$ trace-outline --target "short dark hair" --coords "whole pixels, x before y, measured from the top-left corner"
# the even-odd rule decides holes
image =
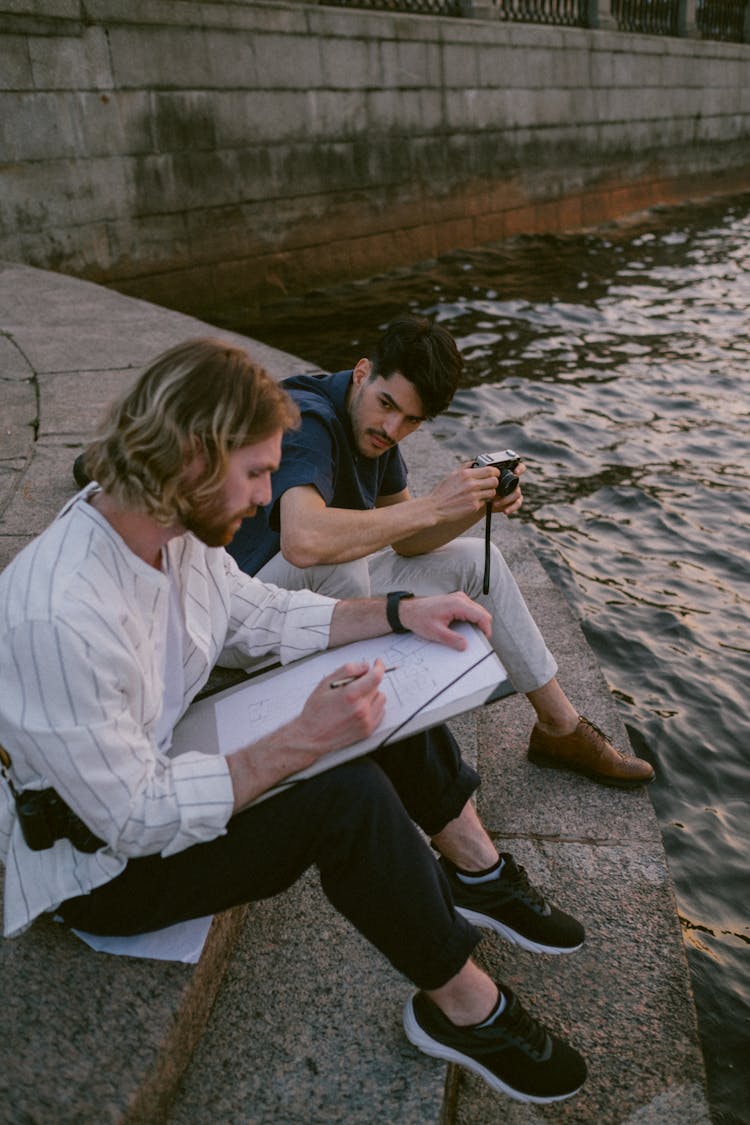
[[[376,345],[371,358],[372,368],[371,377],[388,378],[397,372],[414,385],[420,396],[426,417],[431,418],[447,409],[457,389],[464,363],[454,339],[446,329],[422,317],[406,316],[394,320],[386,329]]]

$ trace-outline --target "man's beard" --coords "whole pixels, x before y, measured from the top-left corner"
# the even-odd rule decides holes
[[[201,510],[193,507],[182,521],[186,529],[194,534],[201,542],[210,547],[226,547],[231,542],[238,530],[240,521],[255,514],[255,508],[251,511],[246,510],[236,513],[231,518],[213,511],[208,505]]]
[[[366,427],[362,426],[358,397],[354,397],[350,404],[350,423],[358,453],[370,459],[376,459],[393,447],[397,444],[389,436],[382,431],[374,427]],[[378,448],[374,451],[367,447],[367,440],[371,435],[379,439],[388,447],[382,449]]]
[[[386,447],[381,453],[393,448],[396,444],[387,434],[370,426],[365,432],[366,436],[374,437],[380,440]]]

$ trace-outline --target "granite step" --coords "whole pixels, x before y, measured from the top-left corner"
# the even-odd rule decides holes
[[[590,1077],[581,1095],[552,1107],[524,1106],[492,1093],[476,1079],[418,1054],[403,1038],[399,1012],[411,989],[324,901],[313,872],[285,895],[215,919],[201,962],[194,966],[96,954],[47,917],[16,940],[0,942],[0,1122],[4,1125],[94,1125],[138,1122],[201,1125],[218,1121],[282,1125],[372,1122],[538,1125],[541,1121],[605,1125],[708,1125],[703,1065],[697,1038],[695,1012],[670,877],[656,820],[646,792],[624,793],[529,765],[524,755],[532,715],[525,699],[514,697],[483,709],[455,724],[461,747],[483,774],[478,807],[498,846],[511,851],[541,886],[586,923],[586,947],[571,958],[538,958],[490,938],[479,947],[482,963],[512,984],[533,1011],[570,1036],[589,1059]],[[313,365],[190,318],[82,281],[12,263],[0,263],[0,364],[10,401],[0,439],[0,567],[45,526],[72,493],[71,465],[109,397],[162,349],[196,335],[217,335],[242,341],[278,378]],[[496,520],[504,551],[559,662],[563,684],[582,709],[626,746],[627,736],[611,694],[570,610],[539,564],[528,531]],[[410,437],[407,453],[415,492],[430,487],[447,469],[444,451],[427,430]]]

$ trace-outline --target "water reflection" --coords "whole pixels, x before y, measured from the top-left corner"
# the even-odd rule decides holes
[[[534,526],[540,555],[575,607],[622,708],[636,753],[657,763],[658,779],[650,788],[673,872],[693,977],[716,1121],[739,1122],[746,1101],[750,1011],[747,959],[748,846],[747,699],[750,682],[750,534],[748,446],[750,407],[750,198],[726,205],[659,212],[638,228],[617,227],[597,236],[527,239],[443,259],[431,265],[285,303],[252,321],[235,309],[226,319],[234,327],[334,370],[354,364],[383,325],[401,311],[425,312],[453,331],[467,360],[467,377],[450,410],[437,421],[437,436],[459,457],[506,445],[520,450],[526,463],[524,519]]]

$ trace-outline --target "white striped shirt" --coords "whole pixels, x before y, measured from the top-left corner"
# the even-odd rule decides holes
[[[18,555],[0,577],[0,742],[10,754],[16,789],[53,787],[107,846],[92,854],[80,853],[65,838],[39,853],[26,847],[7,784],[0,778],[0,858],[5,864],[5,935],[18,934],[35,916],[112,879],[124,869],[128,858],[158,853],[167,856],[224,833],[233,808],[233,791],[225,759],[192,751],[173,759],[159,751],[155,738],[164,692],[161,652],[169,603],[169,578],[134,555],[111,526],[87,501],[91,485],[65,507],[56,521]],[[334,600],[306,591],[288,592],[244,575],[223,549],[208,548],[190,533],[171,540],[165,548],[179,593],[186,629],[183,648],[184,710],[205,683],[215,663],[241,668],[262,654],[277,653],[283,663],[327,647]]]

